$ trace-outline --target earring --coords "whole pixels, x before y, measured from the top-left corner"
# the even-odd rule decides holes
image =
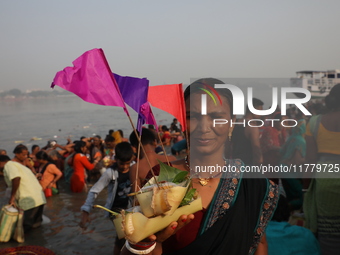
[[[229,131],[228,136],[230,142],[232,138],[232,133],[235,126],[231,124],[230,128],[229,126]],[[235,119],[237,118],[233,117],[232,122],[233,123],[237,120]]]
[[[232,138],[232,134],[233,132],[234,126],[233,126],[229,128],[228,137],[228,138],[230,142]]]

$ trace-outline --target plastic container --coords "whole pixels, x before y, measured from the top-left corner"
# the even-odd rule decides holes
[[[44,191],[46,199],[48,197],[50,197],[52,196],[52,189],[50,188],[46,188]]]

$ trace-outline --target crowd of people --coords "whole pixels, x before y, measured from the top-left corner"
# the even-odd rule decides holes
[[[269,116],[264,117],[252,113],[248,107],[245,114],[238,122],[264,118],[281,120],[261,126],[237,125],[212,125],[215,116],[221,119],[233,119],[233,97],[228,89],[216,89],[221,99],[221,105],[208,98],[206,115],[201,115],[200,95],[215,84],[223,84],[218,80],[209,78],[199,80],[190,85],[184,93],[188,129],[184,132],[177,118],[168,126],[162,125],[157,130],[151,125],[144,127],[140,137],[138,131],[133,131],[127,139],[121,130],[110,130],[103,140],[100,136],[82,137],[76,141],[68,140],[64,146],[51,139],[43,149],[34,144],[30,152],[24,144],[15,146],[13,159],[8,158],[6,150],[0,150],[0,168],[8,187],[6,192],[8,203],[24,210],[24,228],[26,232],[41,225],[44,205],[48,198],[46,190],[53,189],[58,193],[58,182],[67,182],[72,193],[86,192],[88,197],[80,209],[83,213],[79,225],[84,229],[89,222],[90,212],[99,193],[104,189],[108,190],[105,208],[116,212],[131,207],[133,202],[129,194],[136,192],[155,175],[159,175],[159,161],[167,163],[183,171],[191,171],[192,166],[229,165],[239,169],[234,173],[198,173],[191,175],[192,184],[202,198],[202,210],[190,215],[184,215],[163,230],[136,244],[116,238],[113,254],[269,254],[338,254],[340,233],[340,182],[336,175],[296,176],[280,176],[276,178],[253,178],[240,171],[241,166],[279,166],[304,166],[308,164],[325,164],[330,168],[340,164],[340,84],[333,87],[325,102],[308,103],[306,107],[314,114],[309,119],[296,107],[288,108],[287,116],[282,115],[279,107]],[[305,214],[305,227],[289,225],[288,220],[297,211]],[[282,126],[281,121],[288,118],[296,120],[297,126],[289,128]],[[263,101],[253,98],[253,108],[263,110]]]

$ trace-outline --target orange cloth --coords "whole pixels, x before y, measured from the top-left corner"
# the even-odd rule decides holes
[[[340,148],[339,144],[340,138],[340,132],[329,131],[320,123],[318,131],[316,140],[318,147],[318,153],[325,153],[336,154],[340,155]],[[311,131],[310,126],[308,123],[306,130],[306,136],[313,136],[312,132]]]
[[[94,165],[90,163],[86,156],[84,154],[78,153],[74,156],[73,163],[73,167],[74,171],[70,181],[71,183],[71,191],[77,193],[83,192],[84,191],[85,183],[85,168],[91,171],[94,167]]]
[[[122,138],[119,131],[115,131],[115,133],[114,131],[112,135],[115,139],[115,143],[117,144],[122,142]]]
[[[49,184],[53,181],[56,175],[59,175],[63,173],[53,164],[49,164],[44,172],[42,177],[40,181],[39,182],[43,189],[44,190],[46,189]],[[52,187],[57,188],[55,182],[52,186]]]

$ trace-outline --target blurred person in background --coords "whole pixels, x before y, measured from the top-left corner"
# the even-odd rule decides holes
[[[24,220],[23,225],[25,233],[26,232],[33,228],[39,227],[42,222],[42,217],[44,205],[46,201],[42,188],[37,179],[30,169],[24,166],[24,162],[27,158],[28,154],[28,148],[24,145],[20,144],[15,147],[13,152],[15,156],[11,161],[8,156],[1,155],[0,160],[0,168],[3,168],[4,176],[6,184],[11,191],[8,203],[13,206],[21,208],[24,212]]]
[[[235,125],[232,134],[232,157],[236,159],[238,158],[242,160],[246,165],[260,165],[263,161],[262,153],[260,143],[260,133],[259,128],[255,126],[244,125]],[[258,119],[261,117],[254,114],[249,110],[249,106],[247,108],[246,114],[244,118],[246,124],[250,119]],[[263,102],[257,98],[253,98],[253,105],[255,109],[259,110],[263,110]]]
[[[36,157],[40,164],[39,170],[41,170],[39,172],[41,175],[39,182],[43,189],[44,190],[47,188],[57,188],[57,182],[62,176],[62,172],[58,169],[56,165],[52,163],[48,155],[45,151],[39,151],[36,155]]]
[[[85,154],[87,151],[87,146],[85,142],[83,141],[76,141],[74,146],[74,150],[75,152],[73,156],[71,161],[73,169],[74,170],[70,181],[71,187],[71,191],[77,193],[83,192],[87,192],[87,186],[86,181],[87,177],[86,170],[92,170],[97,165],[100,159],[101,158],[95,158],[93,164],[88,160]]]
[[[308,122],[305,135],[306,143],[306,163],[311,164],[317,164],[316,167],[322,166],[327,168],[320,171],[311,173],[313,176],[304,198],[304,203],[303,207],[306,219],[306,227],[316,234],[319,242],[322,254],[332,255],[339,254],[340,246],[340,181],[339,176],[340,154],[340,83],[331,88],[330,94],[326,96],[325,101],[328,111],[327,113],[314,116]],[[307,173],[311,172],[311,169],[306,169]]]

